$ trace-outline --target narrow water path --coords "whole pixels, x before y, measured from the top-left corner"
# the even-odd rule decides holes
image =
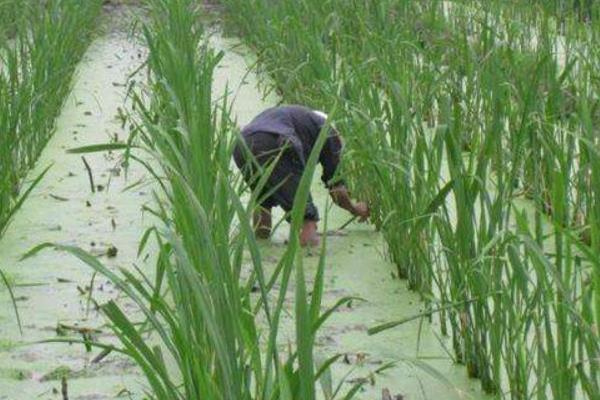
[[[126,77],[140,64],[143,57],[142,50],[125,33],[114,31],[94,41],[79,68],[72,91],[57,122],[56,132],[29,177],[33,177],[49,164],[53,165],[46,177],[34,191],[0,241],[0,266],[14,283],[23,325],[23,336],[19,332],[6,289],[0,290],[0,399],[61,399],[61,375],[68,376],[69,399],[106,399],[124,395],[142,379],[129,361],[113,354],[98,363],[91,363],[99,350],[87,351],[83,345],[43,344],[20,346],[21,344],[64,336],[79,337],[89,328],[96,339],[112,340],[103,318],[88,299],[89,290],[93,287],[93,297],[100,300],[119,295],[105,279],[97,277],[92,285],[92,270],[67,254],[49,251],[22,262],[17,261],[26,251],[45,241],[78,246],[97,255],[110,267],[130,266],[135,262],[144,268],[136,253],[139,240],[146,225],[141,210],[142,205],[151,201],[151,188],[142,186],[133,190],[122,192],[125,187],[144,178],[143,171],[137,164],[131,167],[126,181],[118,154],[103,153],[85,156],[92,172],[95,189],[93,194],[87,172],[80,155],[66,154],[68,148],[126,139],[127,132],[116,117],[124,102]]]

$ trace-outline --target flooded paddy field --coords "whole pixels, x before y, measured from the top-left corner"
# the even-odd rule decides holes
[[[289,35],[280,47],[271,41],[284,30],[283,13],[294,27],[303,5],[269,11],[249,8],[234,0],[206,8],[191,0],[151,0],[144,9],[107,2],[99,31],[78,65],[71,90],[55,123],[55,132],[23,182],[25,186],[51,165],[0,236],[0,267],[11,290],[0,284],[0,399],[332,399],[474,399],[593,398],[597,381],[596,269],[594,212],[596,197],[579,189],[593,180],[594,140],[575,140],[579,123],[572,119],[548,133],[537,117],[552,108],[537,108],[527,128],[517,123],[522,110],[503,80],[485,64],[491,59],[503,68],[540,68],[547,84],[566,85],[571,93],[592,88],[555,80],[550,60],[567,69],[576,43],[561,35],[560,54],[537,58],[525,42],[509,64],[498,54],[510,51],[518,31],[498,13],[500,45],[488,44],[480,19],[486,12],[449,12],[448,5],[403,7],[393,1],[382,2],[381,9],[363,9],[364,24],[350,36],[348,8],[320,10],[332,18],[325,21],[312,14],[306,29],[322,34],[323,25],[342,35],[319,39]],[[290,102],[300,102],[328,111],[346,141],[348,183],[360,198],[369,202],[372,213],[370,223],[349,222],[351,214],[332,205],[317,168],[310,190],[323,219],[319,224],[325,246],[305,250],[281,210],[273,212],[277,227],[268,240],[256,240],[249,225],[253,202],[230,158],[238,130],[267,108]],[[399,40],[390,44],[362,29],[381,26],[383,19],[400,20],[423,10],[417,31],[389,30],[386,34]],[[397,45],[415,50],[401,64],[415,76],[397,70],[386,51]],[[261,10],[274,19],[250,34],[243,21]],[[486,50],[480,68],[451,58]],[[525,136],[544,150],[538,153],[514,144]],[[587,79],[591,52],[575,68]],[[44,242],[53,245],[22,260],[23,255]],[[475,14],[465,37],[460,24]],[[577,115],[584,119],[588,104],[580,102]],[[478,96],[482,85],[497,97]],[[535,35],[535,48],[544,47],[544,37]],[[486,116],[479,125],[472,120],[476,114]],[[507,136],[519,127],[524,136]],[[489,132],[508,138],[496,141]]]
[[[119,153],[115,152],[84,156],[92,169],[96,193],[91,192],[88,174],[80,155],[66,154],[67,149],[113,140],[126,141],[128,133],[117,118],[125,102],[126,80],[139,66],[144,49],[124,31],[114,31],[95,39],[80,65],[73,89],[58,121],[55,135],[38,161],[39,168],[54,164],[48,175],[32,194],[0,241],[1,264],[12,281],[23,326],[23,335],[19,332],[6,290],[2,291],[3,310],[1,325],[3,339],[0,354],[0,399],[60,398],[61,378],[66,376],[71,399],[124,397],[141,398],[144,380],[135,364],[123,356],[112,354],[99,361],[95,360],[101,350],[87,351],[83,344],[33,343],[64,337],[76,337],[86,332],[104,343],[115,341],[96,305],[110,298],[119,298],[119,289],[68,254],[52,251],[45,252],[24,261],[18,260],[30,249],[43,242],[52,242],[81,247],[99,258],[111,268],[138,266],[143,269],[151,265],[151,251],[137,258],[138,244],[144,229],[152,224],[152,216],[143,213],[142,208],[150,202],[153,186],[146,173],[135,164],[128,168],[126,178]],[[475,381],[469,381],[460,367],[454,366],[427,324],[418,321],[385,337],[368,338],[366,328],[385,320],[390,315],[413,315],[421,311],[419,297],[408,291],[394,276],[393,267],[385,260],[382,238],[367,225],[352,224],[338,236],[331,237],[327,257],[328,262],[326,304],[348,295],[364,298],[337,312],[317,339],[319,351],[328,356],[343,352],[344,358],[335,365],[333,378],[338,380],[351,370],[348,381],[367,380],[362,398],[372,398],[384,389],[413,398],[436,398],[443,393],[451,398],[481,398]],[[216,33],[210,45],[227,53],[217,68],[214,85],[216,94],[222,93],[226,85],[235,89],[234,111],[240,125],[246,123],[257,113],[279,101],[274,95],[263,100],[255,73],[248,73],[253,58],[236,40],[220,38]],[[287,227],[283,226],[276,232],[272,243],[260,245],[267,260],[278,260],[287,236]],[[438,381],[417,365],[421,362],[427,362],[448,380]],[[338,210],[330,215],[330,226],[342,225],[349,216]],[[325,208],[325,190],[315,185],[315,195],[321,208]],[[387,363],[395,363],[383,373],[374,372]],[[134,189],[125,190],[131,183],[145,182]],[[281,343],[295,340],[292,335],[284,335]],[[308,255],[307,264],[315,263],[316,257]]]

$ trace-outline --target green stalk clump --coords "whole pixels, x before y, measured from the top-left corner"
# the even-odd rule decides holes
[[[384,0],[377,2],[314,1],[286,2],[223,0],[230,23],[258,53],[260,64],[287,102],[301,101],[317,107],[339,104],[338,124],[347,141],[344,168],[351,187],[372,205],[372,220],[385,237],[390,257],[411,288],[419,291],[440,322],[442,333],[452,335],[456,360],[466,364],[471,375],[481,378],[484,390],[516,399],[541,398],[596,398],[598,390],[599,259],[593,255],[598,246],[598,124],[600,120],[598,89],[598,39],[600,31],[596,3],[583,1],[505,2]]]
[[[328,129],[323,130],[308,161],[293,208],[290,243],[272,274],[266,273],[249,217],[256,204],[256,197],[245,206],[240,199],[242,187],[231,169],[232,150],[236,137],[228,97],[214,100],[212,90],[213,74],[223,55],[209,47],[195,0],[150,0],[149,19],[143,26],[144,39],[149,49],[147,85],[138,84],[133,91],[132,135],[127,153],[132,159],[142,163],[157,180],[156,202],[153,212],[160,220],[158,226],[148,230],[141,240],[140,252],[153,236],[158,246],[156,270],[153,277],[141,270],[134,273],[123,268],[117,274],[80,249],[45,244],[35,249],[30,255],[49,245],[71,252],[112,281],[137,307],[138,315],[127,315],[114,300],[101,307],[120,341],[120,346],[108,348],[124,353],[136,362],[148,380],[148,397],[158,399],[317,399],[317,382],[330,374],[329,367],[336,357],[316,366],[313,354],[316,334],[331,312],[351,299],[342,299],[330,309],[321,310],[324,284],[325,242],[312,287],[307,287],[299,243],[299,233],[313,175]],[[295,283],[295,345],[288,344],[286,353],[280,336],[287,295]],[[336,398],[339,393],[325,382],[323,389],[329,398]],[[75,151],[102,151],[111,145],[99,145]],[[361,385],[357,383],[344,398],[350,399]]]
[[[100,12],[102,0],[91,0],[84,3],[74,0],[52,0],[44,2],[5,0],[0,2],[0,236],[32,190],[46,174],[48,168],[29,182],[27,188],[23,189],[25,176],[34,164],[53,132],[54,122],[71,87],[71,81],[75,69],[90,41],[96,20]],[[0,269],[0,276],[9,290],[19,329],[21,324],[14,296],[8,281]]]
[[[0,233],[2,233],[11,218],[21,205],[28,190],[22,190],[24,176],[34,164],[45,145],[53,133],[54,122],[71,87],[72,76],[79,61],[90,42],[102,2],[98,0],[87,1],[83,4],[75,0],[53,0],[42,2],[6,0],[0,4],[0,15],[2,23],[0,27]]]

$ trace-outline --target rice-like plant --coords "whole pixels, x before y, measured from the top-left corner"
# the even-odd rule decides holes
[[[54,122],[71,87],[71,80],[76,67],[91,39],[102,1],[98,0],[87,1],[83,4],[74,0],[54,0],[43,2],[6,0],[0,3],[0,13],[2,17],[0,31],[0,235],[10,220],[22,204],[25,197],[43,174],[29,183],[28,189],[23,189],[25,175],[34,164],[46,143],[53,133]]]
[[[595,2],[576,1],[516,2],[433,1],[325,2],[311,1],[283,2],[223,0],[230,23],[257,52],[262,66],[286,100],[322,105],[340,104],[339,120],[348,144],[346,166],[352,187],[373,205],[373,221],[386,238],[391,259],[397,264],[399,274],[421,293],[446,334],[452,335],[456,361],[466,363],[470,375],[481,378],[484,390],[513,398],[596,398],[598,382],[597,282],[599,263],[593,252],[597,245],[597,194],[595,178],[598,153],[598,51],[594,44],[600,30]],[[400,321],[373,328],[372,333],[397,325]]]
[[[316,399],[318,382],[322,379],[325,398],[342,397],[330,384],[329,367],[337,356],[316,365],[313,350],[317,332],[332,311],[351,299],[341,299],[332,309],[321,311],[325,266],[324,243],[313,286],[307,287],[298,237],[313,175],[328,129],[323,130],[308,161],[293,209],[290,242],[275,271],[269,275],[265,272],[249,218],[257,198],[244,205],[240,199],[240,187],[230,168],[233,143],[236,138],[227,96],[215,102],[212,91],[213,72],[223,55],[208,46],[196,4],[191,0],[152,0],[149,4],[149,21],[142,27],[148,50],[149,83],[136,87],[132,95],[134,112],[131,119],[133,130],[128,146],[120,144],[98,145],[72,150],[78,152],[126,148],[130,158],[142,163],[157,180],[158,191],[153,212],[160,220],[158,227],[150,229],[141,239],[141,249],[154,237],[159,251],[155,273],[122,269],[117,274],[80,249],[44,244],[33,250],[29,256],[49,246],[69,251],[115,283],[138,309],[138,315],[128,315],[113,300],[101,307],[122,345],[107,348],[126,354],[134,360],[147,378],[149,397],[160,399]],[[282,343],[280,335],[286,297],[293,284],[294,288],[295,343]],[[343,397],[349,399],[361,387],[358,383]]]
[[[100,14],[101,0],[91,0],[84,3],[72,0],[52,0],[45,2],[5,0],[0,2],[0,236],[33,189],[47,173],[48,167],[28,182],[24,182],[27,172],[34,164],[46,143],[53,134],[54,122],[71,87],[71,80],[77,64],[90,41],[95,21]],[[8,280],[0,269],[0,280],[7,286],[16,315],[16,322],[22,327],[14,295]]]

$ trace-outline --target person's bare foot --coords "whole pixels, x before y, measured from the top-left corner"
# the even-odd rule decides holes
[[[300,245],[303,247],[308,247],[306,246],[315,247],[320,244],[320,239],[317,233],[317,221],[305,221],[300,234]]]
[[[262,207],[254,212],[254,224],[255,234],[257,238],[262,239],[267,239],[271,236],[272,222],[271,210]]]

